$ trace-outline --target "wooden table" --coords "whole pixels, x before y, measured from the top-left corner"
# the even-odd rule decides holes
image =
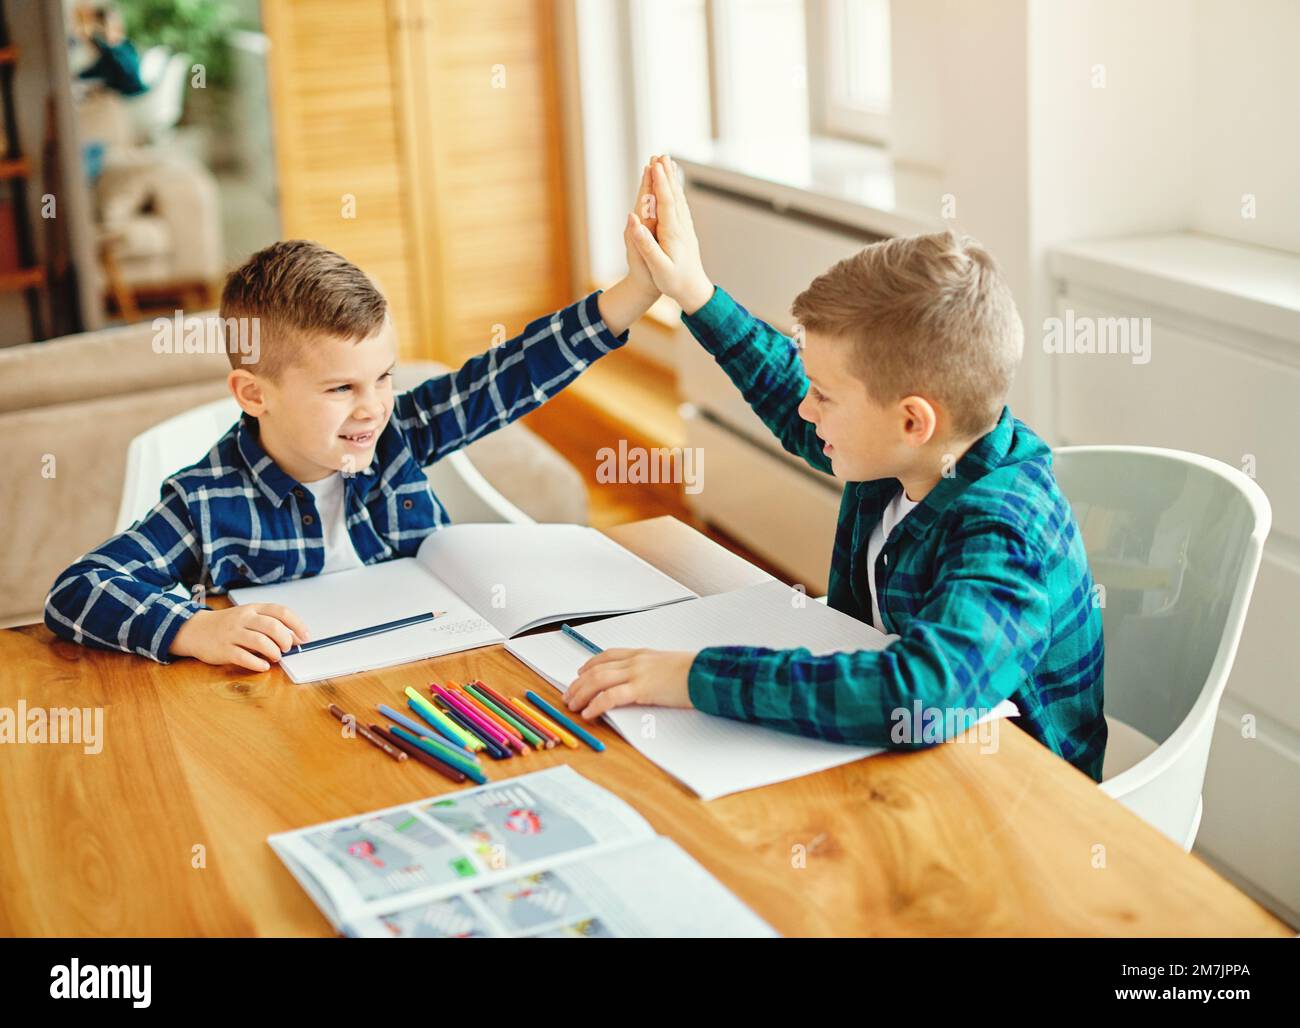
[[[264,841],[269,834],[448,791],[452,784],[414,762],[395,763],[361,740],[345,741],[323,706],[331,700],[360,715],[383,701],[400,707],[403,686],[474,674],[513,695],[541,681],[498,646],[312,685],[294,686],[277,668],[258,675],[185,661],[169,666],[56,641],[42,625],[0,632],[0,707],[104,707],[104,750],[88,756],[79,745],[0,744],[0,934],[13,935],[326,935],[331,928]],[[703,803],[602,725],[607,753],[561,749],[485,765],[493,780],[564,762],[632,804],[662,833],[674,839],[779,931],[788,935],[1293,935],[1290,929],[1019,730],[1004,723],[996,753],[958,742],[921,752],[883,755],[778,785]],[[768,576],[670,517],[611,529],[610,536],[703,595],[751,584]]]

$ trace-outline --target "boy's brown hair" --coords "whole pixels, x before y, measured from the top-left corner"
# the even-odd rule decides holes
[[[311,336],[323,334],[357,341],[374,333],[383,325],[387,310],[387,301],[367,275],[341,255],[306,239],[277,242],[253,254],[227,277],[221,297],[220,314],[226,335],[226,349],[232,368],[245,367],[274,379],[293,363]],[[241,319],[258,319],[259,358],[254,366],[243,363],[237,334],[240,330]]]
[[[802,329],[850,341],[854,347],[853,364],[873,400],[884,405],[913,394],[937,401],[949,414],[954,435],[975,439],[996,424],[1023,350],[1023,327],[1010,291],[992,256],[970,237],[949,232],[889,239],[869,246],[818,276],[794,301],[791,312]]]

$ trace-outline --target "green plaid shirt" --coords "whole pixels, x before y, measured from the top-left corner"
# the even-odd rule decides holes
[[[1020,708],[1019,728],[1099,782],[1108,728],[1103,717],[1103,652],[1101,610],[1093,603],[1092,581],[1079,529],[1051,471],[1051,451],[1005,407],[998,422],[889,534],[874,569],[883,624],[900,637],[884,650],[814,656],[808,651],[731,646],[706,648],[695,659],[688,678],[691,701],[702,711],[814,737],[863,745],[914,748],[958,732],[978,715],[1009,698]],[[720,288],[706,305],[683,321],[715,359],[784,447],[822,473],[832,473],[813,426],[796,412],[809,386],[795,342],[750,314]],[[901,483],[892,479],[845,484],[830,571],[829,605],[868,623],[872,617],[866,557],[868,539]]]

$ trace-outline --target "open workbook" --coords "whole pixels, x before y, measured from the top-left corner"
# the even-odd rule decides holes
[[[671,840],[656,835],[648,822],[624,802],[564,765],[466,790],[268,837],[269,843],[333,925],[342,934],[365,937],[771,937],[777,934]]]
[[[432,620],[285,656],[280,664],[295,682],[309,682],[490,645],[540,625],[576,618],[643,610],[692,598],[697,595],[595,529],[569,524],[467,524],[450,526],[429,534],[415,556],[278,584],[232,589],[229,594],[235,603],[277,603],[290,607],[303,620],[313,641],[439,612]]]
[[[788,649],[805,648],[814,654],[882,649],[896,638],[814,600],[774,579],[739,590],[690,600],[668,607],[581,625],[581,634],[603,649],[621,647],[692,651],[722,644]],[[693,709],[629,706],[611,711],[605,718],[631,745],[706,800],[803,776],[881,752],[880,748],[845,745],[706,714]],[[507,641],[507,650],[563,693],[592,654],[558,630]],[[992,710],[974,712],[973,721],[980,725],[1020,713],[1014,702],[1005,701]]]

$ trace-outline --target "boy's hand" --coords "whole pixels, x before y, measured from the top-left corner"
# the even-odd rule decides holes
[[[675,301],[686,314],[693,314],[713,296],[714,288],[703,268],[697,238],[675,164],[666,157],[652,159],[650,170],[657,220],[657,234],[643,223],[634,230],[634,241],[647,266],[656,286]]]
[[[213,665],[233,664],[257,672],[269,670],[270,662],[278,662],[284,652],[308,639],[307,630],[297,615],[288,608],[278,604],[256,603],[219,610],[203,610],[194,614],[175,635],[170,651],[172,656],[190,656]]]
[[[620,335],[634,324],[660,298],[660,291],[652,277],[635,239],[635,233],[640,230],[637,214],[629,213],[624,226],[624,239],[629,273],[617,283],[601,293],[598,299],[598,309],[607,327],[616,335]],[[649,166],[643,172],[637,196],[634,200],[634,210],[652,209],[656,202],[651,189]]]
[[[593,657],[580,667],[578,676],[565,692],[564,701],[569,710],[579,711],[586,720],[594,720],[616,707],[635,704],[691,708],[688,678],[696,653],[642,649],[611,649]]]

